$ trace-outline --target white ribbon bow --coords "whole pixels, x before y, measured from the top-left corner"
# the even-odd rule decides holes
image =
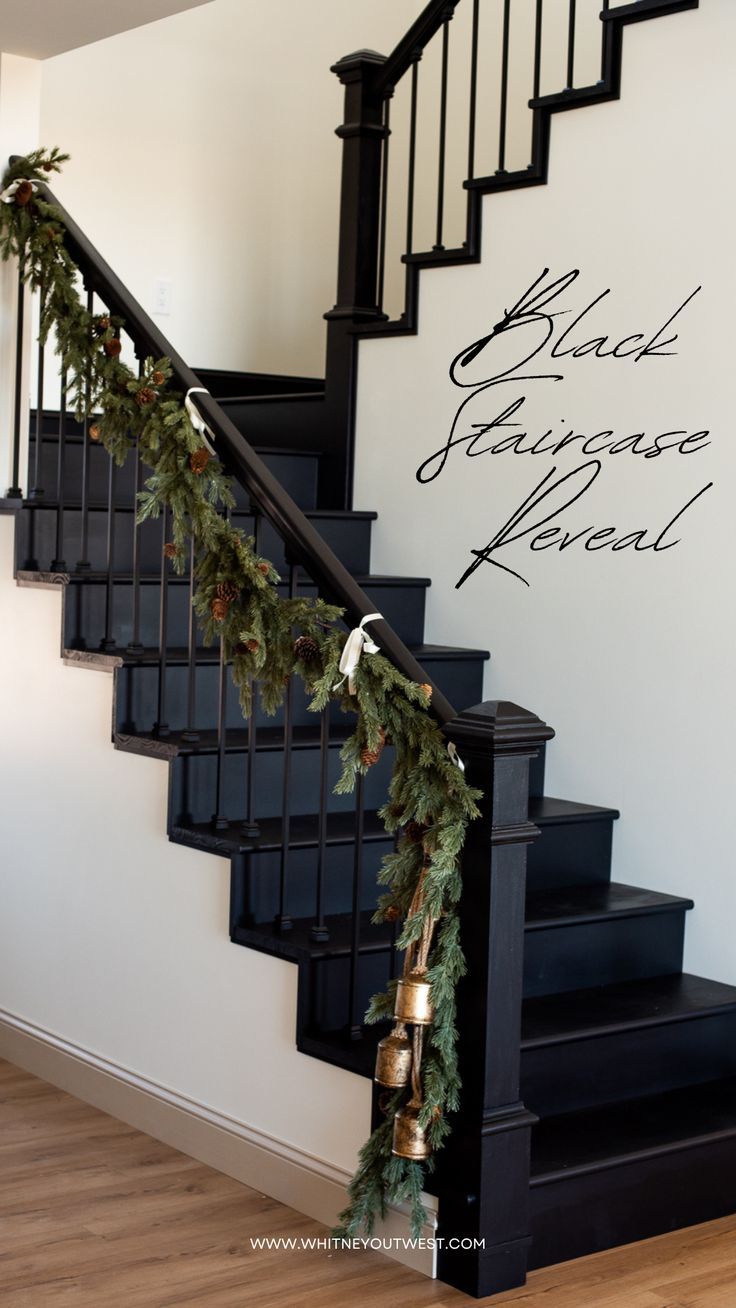
[[[343,649],[339,665],[339,671],[345,675],[332,689],[339,690],[347,678],[349,694],[355,694],[354,674],[359,664],[363,652],[374,654],[379,652],[379,647],[371,639],[364,629],[364,625],[369,622],[382,619],[382,615],[378,613],[372,613],[364,617],[358,626],[350,632]]]
[[[12,182],[0,195],[0,201],[6,204],[13,203],[17,191],[21,185],[25,183],[28,179],[19,178]],[[32,190],[34,193],[38,191],[38,184],[31,182]]]
[[[458,753],[456,745],[453,741],[449,741],[447,745],[447,750],[452,762],[461,772],[465,773],[465,765]]]
[[[205,387],[192,387],[187,392],[184,398],[185,409],[192,425],[203,440],[210,453],[214,455],[215,451],[211,442],[211,432],[191,398],[194,393],[211,394]]]

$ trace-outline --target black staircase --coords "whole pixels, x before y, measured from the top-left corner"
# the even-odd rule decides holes
[[[533,101],[533,161],[523,175],[504,172],[502,132],[498,172],[468,180],[468,239],[462,250],[436,249],[406,256],[406,310],[396,323],[382,317],[387,107],[397,78],[416,74],[421,51],[436,36],[446,45],[454,4],[430,4],[389,60],[365,52],[336,65],[348,97],[338,306],[329,316],[327,381],[211,371],[194,374],[180,359],[67,215],[69,240],[95,311],[104,305],[125,319],[125,340],[138,357],[170,355],[178,388],[210,387],[196,399],[236,485],[234,521],[253,534],[281,573],[283,591],[316,593],[345,607],[350,626],[375,609],[385,617],[371,629],[382,649],[409,677],[434,683],[433,707],[484,795],[482,815],[472,826],[463,861],[462,939],[469,966],[459,993],[463,1103],[431,1183],[439,1196],[440,1234],[485,1240],[485,1248],[440,1254],[441,1277],[478,1296],[523,1283],[525,1270],[728,1213],[736,1207],[736,989],[682,973],[683,934],[690,901],[610,881],[614,810],[544,796],[544,757],[553,732],[533,714],[505,701],[482,702],[485,651],[424,644],[426,578],[375,576],[369,571],[373,513],[349,506],[356,343],[361,332],[416,331],[418,268],[480,256],[480,195],[489,190],[544,181],[551,113],[618,94],[623,25],[695,5],[693,0],[642,0],[604,13],[603,81],[574,90],[574,28],[571,24],[567,89]],[[305,1053],[370,1077],[379,1030],[362,1025],[367,999],[400,969],[393,926],[372,924],[378,866],[392,845],[378,817],[390,766],[389,748],[353,797],[332,794],[346,719],[332,709],[316,716],[293,686],[279,715],[244,722],[217,647],[203,648],[192,620],[190,575],[174,576],[163,553],[166,522],[135,522],[136,494],[145,475],[134,455],[120,470],[64,408],[49,408],[48,349],[39,359],[39,380],[30,431],[28,496],[20,499],[20,401],[13,486],[2,506],[17,512],[17,581],[63,588],[62,656],[73,662],[109,667],[113,674],[113,742],[118,749],[169,760],[169,839],[230,859],[230,935],[233,942],[298,964],[297,1046]],[[533,87],[539,91],[539,39],[542,5],[538,2]],[[475,60],[479,5],[473,0]]]

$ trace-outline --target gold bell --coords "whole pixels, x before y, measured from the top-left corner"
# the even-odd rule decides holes
[[[392,1153],[397,1156],[409,1159],[420,1160],[429,1157],[431,1153],[431,1147],[427,1138],[425,1129],[420,1126],[418,1121],[420,1109],[411,1103],[397,1111],[394,1118],[393,1130]]]
[[[412,1044],[402,1023],[397,1023],[391,1033],[378,1043],[374,1079],[378,1084],[391,1088],[398,1088],[407,1084],[411,1073],[412,1057]]]
[[[395,1008],[395,1016],[398,1021],[410,1023],[414,1025],[429,1025],[433,1019],[433,1012],[431,998],[431,986],[424,973],[415,970],[400,979],[397,986]]]

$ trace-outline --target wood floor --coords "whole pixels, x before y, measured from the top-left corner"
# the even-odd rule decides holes
[[[470,1300],[375,1253],[279,1252],[252,1250],[251,1237],[324,1235],[318,1224],[100,1112],[7,1063],[0,1061],[0,1303],[3,1308],[184,1308],[384,1308],[459,1308]],[[533,1274],[525,1288],[483,1302],[535,1308],[736,1308],[736,1218],[730,1218]]]

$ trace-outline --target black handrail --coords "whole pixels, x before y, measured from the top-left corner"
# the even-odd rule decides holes
[[[348,621],[354,626],[374,610],[375,606],[213,397],[207,392],[192,397],[214,440],[215,449],[228,473],[234,477],[244,488],[273,525],[286,547],[288,556],[305,569],[323,596],[346,611]],[[41,186],[46,199],[58,209],[66,229],[68,249],[82,271],[89,289],[99,294],[112,312],[121,316],[137,350],[156,358],[167,357],[171,363],[174,382],[184,393],[202,386],[199,378],[176,351],[47,186]],[[383,619],[370,623],[370,634],[387,658],[407,679],[432,686],[431,710],[440,723],[455,719],[456,711],[390,625]]]
[[[396,85],[421,54],[429,42],[439,30],[445,22],[451,19],[460,0],[431,0],[424,9],[392,52],[376,70],[371,79],[371,88],[374,94],[381,97],[391,94]]]

